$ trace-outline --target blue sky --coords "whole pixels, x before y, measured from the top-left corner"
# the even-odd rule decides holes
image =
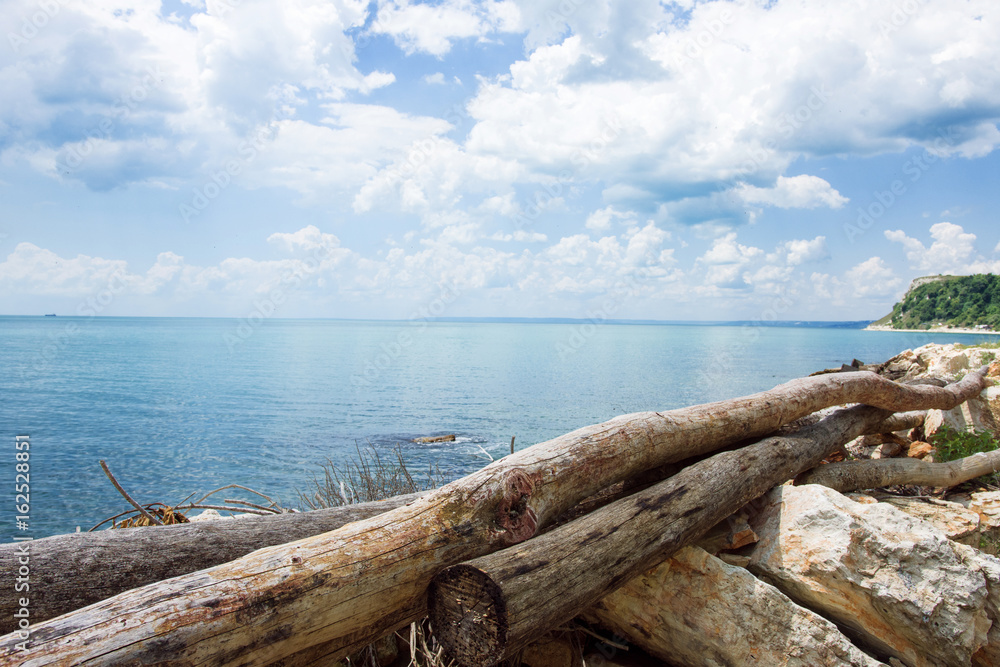
[[[245,317],[254,311],[282,317],[409,318],[433,305],[439,315],[670,319],[873,319],[885,314],[917,275],[1000,270],[1000,157],[1000,6],[992,0],[710,1],[509,0],[482,2],[200,0],[140,1],[5,0],[0,15],[0,313]]]

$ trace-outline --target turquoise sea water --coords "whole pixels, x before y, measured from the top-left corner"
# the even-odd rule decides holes
[[[39,537],[88,527],[126,507],[98,466],[105,458],[122,483],[141,502],[177,502],[189,494],[234,482],[256,488],[292,506],[324,459],[343,460],[359,444],[388,452],[397,442],[416,470],[435,462],[449,478],[467,473],[485,464],[479,446],[498,457],[507,452],[513,435],[519,448],[628,412],[669,409],[752,393],[856,358],[872,363],[928,342],[972,342],[997,339],[991,336],[895,333],[829,328],[735,326],[271,320],[251,329],[227,319],[0,317],[0,460],[8,478],[8,497],[0,496],[0,526],[15,534],[15,436],[30,435],[30,526],[26,534]],[[429,445],[410,443],[415,436],[457,433],[457,442]]]

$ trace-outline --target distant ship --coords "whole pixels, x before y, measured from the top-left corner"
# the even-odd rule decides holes
[[[54,314],[46,314],[43,316],[48,317],[56,317],[56,314],[52,313]]]

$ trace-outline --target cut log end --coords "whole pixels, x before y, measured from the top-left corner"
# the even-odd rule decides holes
[[[443,646],[447,647],[448,657],[460,665],[492,667],[500,656],[504,655],[508,640],[509,625],[506,605],[500,588],[489,575],[475,567],[465,564],[461,564],[447,568],[434,578],[429,589],[430,618],[434,633]]]

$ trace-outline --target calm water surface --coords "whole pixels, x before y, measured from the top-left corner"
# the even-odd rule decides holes
[[[98,466],[103,458],[138,501],[175,503],[191,493],[233,482],[257,488],[291,506],[325,459],[343,461],[358,444],[387,452],[400,442],[406,459],[421,470],[433,462],[451,479],[484,465],[481,447],[498,457],[507,452],[512,435],[520,448],[617,415],[644,410],[664,410],[753,393],[820,369],[859,359],[872,363],[928,342],[975,342],[996,337],[916,334],[839,329],[729,326],[436,323],[270,320],[242,339],[235,319],[0,317],[0,443],[0,458],[13,488],[15,435],[31,435],[31,536],[38,537],[88,527],[126,507]],[[422,446],[408,441],[418,435],[457,433],[457,442]],[[14,500],[12,492],[0,510],[0,524],[14,531]]]

